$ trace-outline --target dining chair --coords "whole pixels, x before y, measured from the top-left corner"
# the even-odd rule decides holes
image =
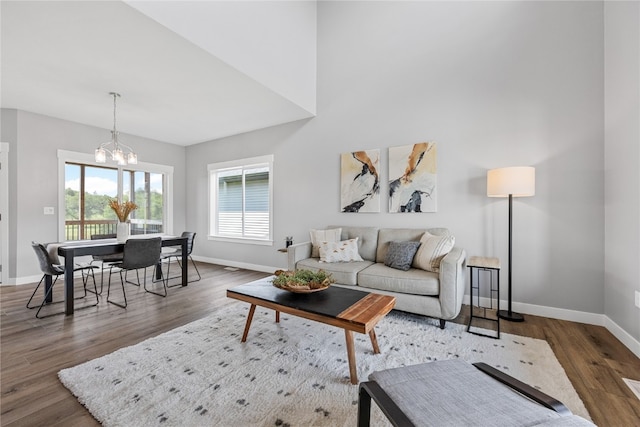
[[[104,274],[104,270],[109,267],[111,263],[121,262],[123,258],[123,253],[115,253],[117,254],[97,255],[92,255],[92,261],[89,263],[92,264],[95,262],[100,262],[101,268],[101,277],[100,281],[101,285],[100,290],[98,294],[102,295],[103,290]],[[91,235],[90,239],[93,240],[112,239],[116,239],[116,233],[110,234],[95,234]]]
[[[182,270],[181,258],[182,260],[182,252],[181,248],[170,251],[172,252],[161,252],[161,260],[167,260],[167,272],[166,276],[168,281],[170,279],[181,278],[181,275],[172,277],[170,277],[170,272],[171,258],[175,258],[179,265]],[[190,259],[199,279],[189,280],[189,283],[201,280],[201,276],[195,263],[191,255],[193,249],[196,232],[182,232],[181,237],[187,237],[187,253],[188,259]],[[168,287],[181,286],[181,282],[180,284],[176,284]]]
[[[123,271],[125,274],[130,270],[136,270],[137,283],[129,282],[140,287],[139,269],[144,269],[143,279],[145,292],[146,291],[163,297],[167,295],[166,280],[163,280],[164,295],[147,289],[146,284],[146,267],[154,267],[159,263],[162,242],[160,237],[145,239],[131,238],[126,241],[124,247],[122,261],[109,264],[109,276],[107,294],[107,301],[122,308],[127,308],[127,303],[125,287],[126,276],[123,276]],[[124,304],[116,302],[110,299],[110,295],[111,277],[114,269],[118,269],[123,293]]]
[[[38,308],[36,315],[37,318],[43,318],[64,313],[64,311],[54,313],[43,316],[38,315],[53,293],[53,288],[59,276],[64,274],[64,266],[53,260],[49,252],[45,246],[36,242],[32,242],[32,247],[36,254],[39,264],[40,269],[43,275],[27,303],[26,307],[30,309]],[[99,302],[95,277],[92,270],[99,268],[96,266],[84,265],[82,266],[75,266],[74,271],[82,271],[84,295],[76,299],[86,298],[87,294],[87,285],[89,274],[83,274],[86,272],[90,274],[93,280],[94,290],[92,293],[96,294],[96,303],[82,308],[95,307]],[[50,276],[54,279],[50,287],[46,292],[41,304],[32,306],[30,305],[33,299],[41,285],[45,281],[46,276]]]

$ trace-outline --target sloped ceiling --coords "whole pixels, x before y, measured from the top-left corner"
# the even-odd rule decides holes
[[[108,129],[113,125],[113,104],[109,92],[119,92],[117,123],[121,132],[181,145],[188,145],[310,117],[315,114],[315,85],[316,27],[315,2],[138,2],[104,1],[32,2],[2,1],[0,5],[1,21],[1,107],[28,111]]]

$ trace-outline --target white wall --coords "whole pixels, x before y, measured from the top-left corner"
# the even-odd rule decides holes
[[[9,235],[9,226],[8,222],[9,214],[9,188],[8,183],[9,167],[8,158],[10,147],[8,143],[0,142],[0,270],[4,269],[4,273],[0,271],[0,285],[8,276],[8,268],[9,264],[8,259],[9,253],[8,249]]]
[[[315,113],[316,99],[316,1],[240,1],[159,2],[127,0],[126,3],[159,22],[230,65],[310,112]]]
[[[17,141],[17,110],[0,109],[0,140],[9,144],[8,164],[3,166],[8,168],[9,191],[8,209],[2,221],[6,221],[17,216],[17,195],[11,184],[16,182],[17,171],[15,166],[17,157],[15,145],[11,149],[11,141]],[[9,231],[7,236],[3,235],[3,239],[8,239],[8,265],[3,265],[3,284],[11,283],[10,278],[16,277],[15,273],[16,255],[14,250],[17,230],[12,225],[10,221]]]
[[[10,202],[9,281],[38,274],[39,269],[30,245],[31,241],[49,242],[58,240],[58,217],[62,208],[58,204],[58,164],[57,149],[80,152],[92,153],[99,143],[110,140],[110,131],[28,112],[2,109],[2,140],[10,144],[9,158],[10,168]],[[132,146],[137,153],[140,161],[174,166],[174,230],[179,232],[185,228],[185,151],[183,147],[128,135],[122,135],[123,141]],[[45,206],[54,206],[56,214],[51,216],[42,214]]]
[[[640,308],[634,307],[634,291],[640,292],[640,11],[640,2],[605,2],[605,195],[605,314],[633,337],[640,340]]]
[[[194,254],[207,258],[267,266],[286,266],[285,256],[276,251],[288,234],[298,242],[308,240],[308,229],[334,224],[410,227],[444,226],[450,228],[469,255],[498,256],[507,264],[507,200],[486,198],[486,170],[497,167],[524,165],[536,166],[537,196],[514,201],[514,301],[593,313],[604,313],[604,233],[603,122],[604,118],[603,69],[603,6],[595,2],[318,2],[318,93],[317,118],[187,147],[188,206],[187,223],[200,236]],[[375,148],[382,148],[382,193],[387,193],[387,147],[432,140],[438,142],[438,213],[405,215],[386,213],[385,196],[381,214],[342,214],[339,205],[339,156],[342,152]],[[207,163],[275,153],[275,248],[207,241]]]

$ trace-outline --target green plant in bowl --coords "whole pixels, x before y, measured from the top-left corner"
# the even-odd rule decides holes
[[[285,271],[279,270],[275,272],[276,276],[272,280],[273,285],[278,288],[294,292],[299,292],[304,293],[313,292],[325,289],[335,282],[330,273],[328,273],[322,270],[314,271],[301,269],[303,270],[289,271]]]

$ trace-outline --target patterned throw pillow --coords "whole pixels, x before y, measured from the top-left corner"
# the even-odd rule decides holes
[[[389,247],[386,254],[384,264],[389,267],[405,271],[409,270],[411,268],[414,257],[421,243],[414,241],[393,241],[389,243]]]
[[[450,235],[444,236],[436,236],[429,233],[425,232],[420,241],[421,244],[414,258],[413,265],[414,267],[433,272],[439,272],[439,267],[442,260],[451,250],[455,244],[455,237]]]
[[[363,261],[363,260],[358,251],[358,238],[356,238],[338,242],[321,242],[319,247],[320,261],[329,263],[340,262]]]
[[[310,236],[312,244],[312,251],[311,256],[316,258],[319,257],[319,246],[321,242],[339,242],[341,237],[341,228],[334,229],[330,229],[322,230],[310,229]]]

